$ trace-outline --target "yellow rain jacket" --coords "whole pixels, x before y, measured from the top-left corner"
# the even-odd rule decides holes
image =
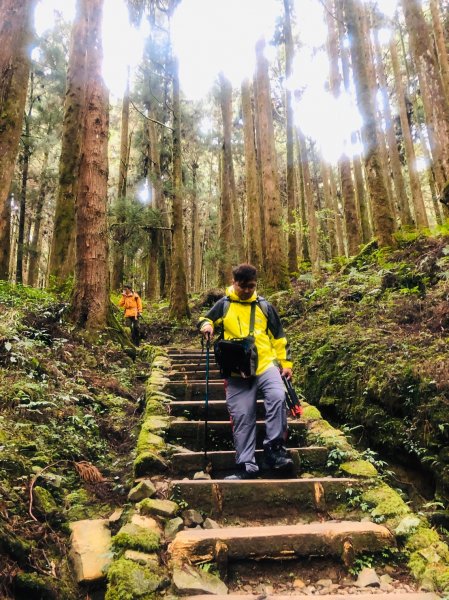
[[[200,318],[198,325],[200,330],[207,324],[211,324],[214,328],[223,328],[223,339],[243,338],[249,335],[251,303],[258,302],[256,306],[254,335],[258,356],[258,363],[256,375],[260,375],[270,367],[277,364],[283,368],[291,368],[292,364],[289,353],[287,340],[285,336],[279,316],[276,310],[269,302],[258,296],[256,290],[248,300],[243,301],[239,299],[232,285],[226,289],[226,296],[218,301],[205,316]]]
[[[119,306],[125,308],[124,317],[137,317],[142,311],[142,302],[140,296],[135,292],[127,294],[123,293],[119,301]]]

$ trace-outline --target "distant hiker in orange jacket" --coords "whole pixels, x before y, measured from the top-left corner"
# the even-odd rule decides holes
[[[119,301],[119,306],[125,308],[124,316],[125,318],[125,326],[131,328],[131,339],[135,345],[139,345],[140,341],[140,334],[138,320],[142,313],[142,302],[140,296],[134,291],[130,285],[124,285],[122,296]]]

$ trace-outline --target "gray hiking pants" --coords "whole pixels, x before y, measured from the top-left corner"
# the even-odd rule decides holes
[[[264,447],[272,442],[283,441],[287,427],[287,415],[285,403],[285,389],[278,368],[273,365],[260,375],[249,380],[235,377],[231,377],[227,380],[226,397],[227,406],[232,420],[234,441],[236,452],[236,464],[241,465],[245,464],[246,470],[251,471],[259,470],[255,460],[256,438],[256,395],[258,391],[262,392],[266,411]]]

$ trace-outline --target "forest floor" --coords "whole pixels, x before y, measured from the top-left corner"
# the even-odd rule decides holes
[[[132,467],[140,417],[144,402],[144,385],[151,361],[152,346],[145,345],[135,361],[107,333],[94,337],[80,333],[64,320],[66,304],[49,292],[0,283],[0,543],[0,598],[21,598],[21,589],[29,590],[34,576],[36,589],[44,585],[46,598],[79,597],[67,561],[68,522],[84,518],[106,517],[123,504],[133,481]],[[386,461],[394,461],[395,474],[408,492],[417,490],[417,502],[444,534],[449,530],[449,516],[444,509],[449,487],[449,235],[444,233],[434,237],[409,235],[393,252],[370,246],[357,259],[328,267],[317,285],[307,273],[297,275],[290,291],[267,295],[280,311],[291,344],[296,376],[309,403],[316,404],[333,423],[346,424],[355,440],[379,469],[390,470]],[[196,319],[222,294],[217,289],[191,300],[192,319],[178,324],[169,319],[167,303],[152,304],[145,309],[145,336],[150,345],[197,345]]]

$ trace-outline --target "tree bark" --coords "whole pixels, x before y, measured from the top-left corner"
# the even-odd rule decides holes
[[[338,256],[338,250],[336,236],[336,216],[334,212],[334,207],[333,203],[329,177],[330,167],[323,158],[321,158],[320,167],[323,186],[323,190],[326,210],[326,225],[329,242],[330,257],[334,257]]]
[[[274,135],[270,86],[268,71],[268,63],[264,55],[265,40],[261,39],[256,44],[257,67],[256,65],[258,105],[260,111],[259,115],[260,137],[260,152],[262,171],[262,180],[265,211],[265,225],[266,247],[267,253],[265,259],[265,279],[268,286],[277,289],[287,289],[289,284],[287,273],[287,260],[281,225],[282,213],[276,156],[274,144]]]
[[[86,76],[86,17],[80,0],[78,0],[76,15],[71,34],[64,111],[61,154],[59,165],[59,187],[56,201],[55,222],[50,257],[49,275],[54,277],[57,283],[62,283],[74,272],[75,258],[75,206],[80,158],[82,110],[85,102],[85,89],[84,84]]]
[[[181,132],[180,97],[178,66],[177,59],[173,58],[172,63],[173,89],[173,194],[172,198],[173,212],[173,238],[172,261],[172,275],[170,299],[170,317],[180,319],[191,316],[188,304],[186,272],[185,265],[183,219],[182,171]]]
[[[192,238],[191,261],[191,289],[196,292],[199,291],[201,284],[201,243],[199,221],[198,191],[197,188],[197,174],[199,166],[195,160],[192,164]]]
[[[343,154],[338,161],[338,166],[340,177],[343,202],[344,219],[348,252],[350,256],[357,254],[361,243],[361,232],[357,212],[355,192],[350,159],[346,154]],[[328,37],[327,41],[330,64],[330,88],[335,98],[340,97],[341,91],[341,77],[338,63],[339,51],[335,21],[333,14],[326,10],[326,15],[328,30]],[[345,57],[342,54],[342,63]],[[341,47],[343,40],[340,40]]]
[[[109,124],[108,107],[108,94],[101,74],[102,54],[101,27],[102,22],[103,0],[81,0],[82,15],[87,17],[86,54],[86,87],[81,140],[81,154],[78,191],[75,204],[76,240],[75,286],[71,304],[71,317],[78,326],[88,329],[105,328],[109,305],[107,227],[106,211],[107,207],[108,157],[107,153]]]
[[[304,186],[304,193],[308,232],[309,247],[312,272],[316,274],[320,271],[320,258],[319,249],[318,226],[313,194],[312,181],[311,179],[306,139],[302,131],[298,129],[298,135],[300,154],[300,159],[302,170]]]
[[[383,115],[385,122],[385,129],[387,140],[394,185],[399,206],[399,211],[401,224],[408,226],[413,225],[413,221],[410,209],[410,205],[405,186],[395,132],[393,125],[393,121],[388,92],[388,86],[381,46],[379,39],[379,31],[377,27],[374,28],[374,43],[376,58],[377,71],[382,98],[383,108]]]
[[[446,98],[446,102],[449,102],[449,60],[441,17],[439,2],[438,0],[429,0],[432,19],[433,31],[437,53],[438,61],[442,83],[444,88]]]
[[[351,40],[351,53],[357,99],[363,122],[362,135],[365,151],[365,165],[368,187],[370,194],[372,205],[374,232],[381,246],[393,246],[394,220],[389,206],[387,192],[383,175],[380,151],[376,126],[376,113],[374,104],[375,90],[370,89],[368,72],[365,60],[364,41],[362,36],[361,15],[354,0],[344,0],[345,12],[349,35]]]
[[[22,129],[22,124],[27,92],[27,85],[30,67],[30,61],[28,45],[31,35],[32,20],[35,0],[23,0],[19,3],[15,0],[3,0],[0,4],[0,163],[0,279],[8,279],[9,273],[10,245],[10,218],[11,210],[9,193]]]
[[[418,227],[427,227],[428,223],[419,176],[416,169],[416,156],[407,113],[406,98],[406,93],[399,62],[396,41],[392,39],[389,46],[391,60],[394,77],[394,83],[399,112],[400,121],[405,153],[407,161],[410,187],[416,222]]]
[[[47,193],[49,188],[49,184],[48,163],[50,150],[49,146],[46,146],[42,167],[40,184],[35,209],[35,214],[30,245],[28,272],[28,285],[35,287],[38,282],[40,258],[41,254],[41,228],[43,217],[43,210]]]
[[[286,129],[287,161],[287,205],[288,241],[288,269],[290,274],[298,272],[298,253],[296,240],[295,223],[295,212],[297,204],[296,199],[294,160],[294,123],[292,97],[291,91],[287,89],[285,98],[286,106]],[[291,0],[284,0],[284,22],[285,56],[286,63],[285,70],[286,80],[291,76],[293,63],[294,49],[291,22]]]
[[[118,203],[125,201],[127,190],[128,162],[129,156],[129,110],[130,106],[129,85],[129,68],[128,70],[128,77],[125,91],[122,103],[121,122],[120,154],[119,167],[119,174],[117,194]],[[124,224],[122,215],[114,231],[114,238],[112,249],[113,258],[112,263],[111,288],[116,291],[120,289],[124,281],[124,253],[123,232]]]
[[[258,197],[258,178],[255,139],[255,130],[253,113],[251,99],[251,91],[249,79],[245,79],[241,89],[242,109],[245,156],[246,189],[247,203],[247,250],[246,254],[247,260],[259,270],[262,268],[263,260],[262,245],[260,204]]]

